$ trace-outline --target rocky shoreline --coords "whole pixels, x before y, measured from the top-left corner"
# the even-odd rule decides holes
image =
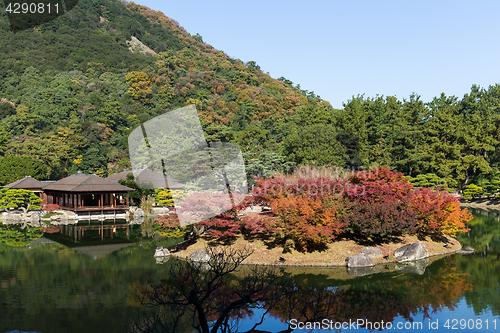
[[[475,198],[477,199],[466,200],[462,199],[460,202],[461,206],[466,208],[468,207],[475,208],[496,209],[500,210],[500,199]]]
[[[251,265],[302,267],[347,267],[354,275],[357,269],[359,274],[378,271],[377,267],[389,264],[394,264],[402,268],[417,265],[416,271],[422,271],[422,267],[426,267],[430,258],[434,257],[450,255],[462,250],[460,243],[453,238],[447,237],[440,241],[434,241],[430,239],[420,240],[415,236],[408,236],[393,243],[383,244],[376,246],[363,246],[352,241],[341,241],[335,242],[324,252],[303,253],[295,251],[291,253],[283,253],[281,248],[268,248],[262,241],[246,241],[239,237],[231,246],[238,248],[248,247],[254,253],[243,263]],[[187,260],[194,251],[204,250],[210,242],[200,238],[196,243],[187,246],[171,254],[176,258]],[[362,268],[353,264],[349,267],[350,258],[354,256],[363,256]],[[410,247],[414,247],[415,254],[405,253]]]
[[[124,219],[133,224],[139,224],[143,222],[145,217],[144,211],[138,207],[131,206],[127,212],[119,214],[78,215],[74,212],[66,210],[57,210],[53,211],[51,216],[45,217],[49,212],[38,210],[29,211],[25,210],[21,211],[10,211],[0,213],[0,223],[7,224],[25,223],[30,226],[34,227],[45,226],[48,224],[54,225],[67,224],[75,224],[81,221],[95,220],[100,221],[118,219]],[[154,207],[150,216],[155,216],[161,214],[165,214],[169,212],[168,208],[158,207]]]

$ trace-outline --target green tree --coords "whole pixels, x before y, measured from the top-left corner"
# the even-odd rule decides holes
[[[469,200],[478,196],[482,194],[483,192],[483,188],[474,184],[470,184],[466,186],[463,192],[463,197],[464,199]]]
[[[29,209],[41,209],[41,207],[35,205],[40,203],[43,201],[33,192],[28,190],[22,189],[8,189],[4,188],[0,190],[0,209],[19,208],[23,207]]]
[[[409,182],[415,185],[416,188],[428,187],[430,188],[437,189],[438,187],[442,187],[446,188],[447,187],[446,180],[432,173],[427,173],[429,174],[420,174],[415,177],[411,177],[409,178]]]
[[[337,132],[333,125],[327,125],[319,123],[302,127],[295,127],[292,133],[285,138],[283,151],[290,161],[298,165],[312,164],[323,165],[327,165],[344,166],[347,158],[346,149],[336,138]]]
[[[30,176],[36,179],[41,180],[46,180],[47,176],[48,170],[44,163],[38,160],[23,156],[8,155],[0,158],[0,185],[5,185],[25,177]]]
[[[128,173],[126,178],[118,181],[119,184],[129,187],[134,189],[134,191],[129,191],[129,197],[131,201],[131,204],[138,206],[142,203],[141,202],[142,198],[146,198],[151,195],[153,195],[154,191],[140,187],[135,181],[134,176],[132,173]]]

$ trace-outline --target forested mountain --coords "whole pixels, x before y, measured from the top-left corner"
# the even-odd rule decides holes
[[[443,95],[425,105],[416,95],[402,101],[392,97],[366,98],[360,95],[346,102],[342,110],[333,109],[328,102],[283,78],[277,80],[264,73],[255,62],[243,63],[204,43],[200,35],[190,35],[177,22],[161,13],[133,3],[111,0],[81,0],[73,10],[55,20],[34,28],[14,33],[10,29],[7,17],[2,9],[0,20],[0,167],[12,164],[12,160],[20,155],[31,158],[31,164],[42,170],[36,177],[56,179],[78,171],[105,176],[130,167],[127,146],[128,135],[139,124],[167,111],[185,105],[196,104],[208,141],[232,141],[239,144],[244,153],[249,172],[265,172],[277,167],[312,163],[356,168],[387,165],[412,176],[433,172],[453,187],[461,187],[473,181],[495,177],[498,170],[499,152],[500,86],[493,86],[486,90],[473,86],[471,92],[461,100]],[[128,46],[134,36],[154,52],[141,52],[141,46]],[[27,171],[31,165],[23,159]],[[9,180],[3,177],[1,186]],[[41,161],[46,168],[38,167]]]

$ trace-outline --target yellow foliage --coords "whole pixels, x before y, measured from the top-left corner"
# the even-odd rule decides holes
[[[132,71],[126,75],[126,82],[128,85],[132,85],[132,84],[144,81],[148,81],[149,83],[149,78],[147,74],[143,72],[139,71]]]

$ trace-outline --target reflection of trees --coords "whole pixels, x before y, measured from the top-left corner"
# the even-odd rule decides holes
[[[158,286],[139,289],[137,294],[142,304],[155,309],[137,321],[134,332],[173,332],[187,330],[192,326],[199,332],[238,332],[238,322],[254,315],[256,307],[262,309],[261,325],[266,315],[277,318],[289,326],[282,332],[292,332],[290,320],[295,319],[302,322],[318,322],[326,319],[341,322],[363,318],[372,322],[393,322],[398,315],[409,321],[420,312],[425,319],[436,312],[446,308],[453,310],[464,293],[473,290],[468,274],[460,272],[448,260],[434,272],[423,276],[397,273],[386,273],[375,279],[365,278],[353,279],[348,287],[333,287],[331,281],[320,281],[303,276],[292,277],[279,271],[264,267],[258,268],[238,267],[241,261],[232,262],[229,266],[221,261],[212,260],[204,270],[191,263],[181,263],[168,272],[169,277]],[[228,257],[225,253],[218,256]],[[215,255],[211,258],[219,258]]]
[[[41,229],[37,227],[27,227],[25,223],[23,224],[20,223],[16,224],[2,224],[0,221],[0,245],[15,246],[25,246],[29,244],[42,236]]]
[[[500,211],[491,210],[475,209],[470,209],[474,214],[474,219],[468,223],[467,227],[471,229],[467,234],[460,235],[456,238],[465,246],[471,246],[478,252],[483,252],[483,250],[500,252]]]
[[[465,298],[468,305],[473,307],[475,313],[479,314],[490,311],[496,316],[500,316],[500,300],[498,296],[500,292],[498,273],[500,270],[500,261],[498,260],[500,249],[500,211],[494,210],[474,209],[470,209],[474,214],[474,218],[467,227],[471,229],[467,235],[459,235],[458,240],[465,246],[472,246],[476,251],[474,254],[466,256],[455,255],[454,262],[459,266],[461,271],[469,273],[471,283],[475,286],[474,291],[465,294]]]
[[[139,302],[147,307],[154,307],[156,311],[148,313],[133,325],[133,332],[177,332],[186,330],[190,324],[199,332],[237,332],[238,319],[253,314],[253,309],[259,308],[268,309],[276,304],[287,291],[286,287],[288,284],[282,272],[273,268],[261,266],[246,266],[244,274],[238,277],[234,275],[242,272],[241,263],[252,253],[248,250],[222,249],[208,248],[211,260],[206,263],[191,261],[187,263],[180,262],[170,267],[168,278],[157,287],[143,288],[137,295]]]
[[[126,304],[131,284],[138,280],[142,284],[160,280],[162,274],[152,257],[157,246],[170,247],[179,242],[179,238],[162,240],[130,246],[96,259],[59,244],[39,244],[30,248],[5,246],[0,244],[0,332],[6,332],[21,327],[42,332],[61,332],[84,333],[95,331],[122,332],[127,329],[129,319],[136,313],[137,308]],[[133,229],[140,231],[139,227]]]

